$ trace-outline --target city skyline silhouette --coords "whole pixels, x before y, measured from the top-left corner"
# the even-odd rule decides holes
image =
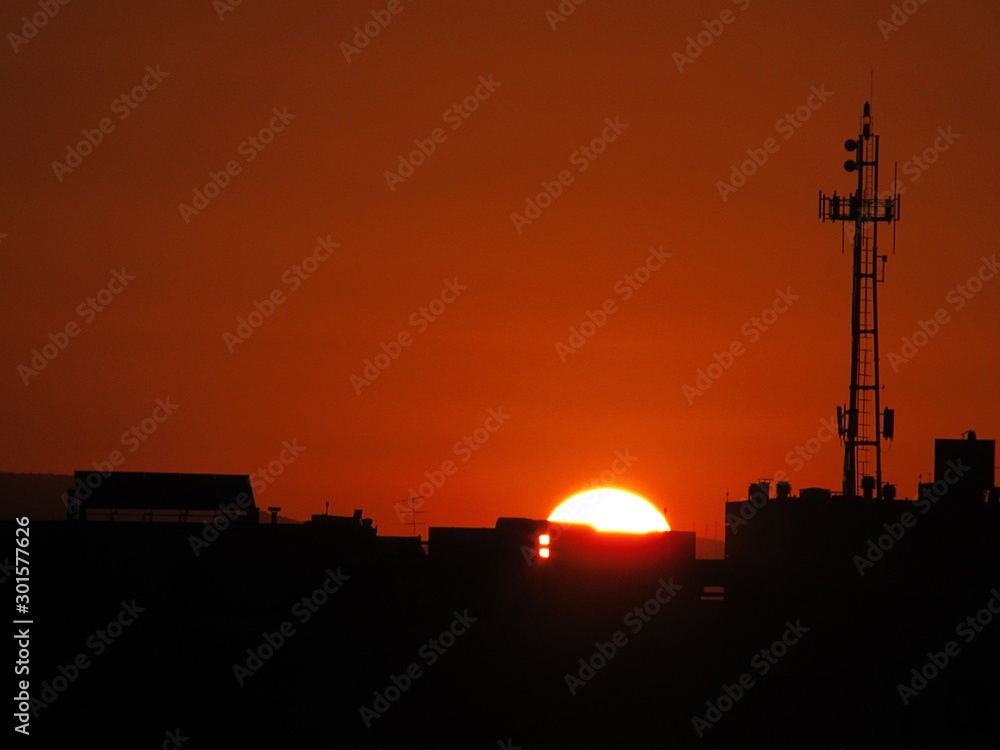
[[[997,252],[988,206],[996,170],[997,7],[849,1],[821,13],[802,4],[723,0],[715,7],[571,2],[430,6],[399,0],[329,6],[310,0],[271,7],[229,1],[95,8],[43,1],[6,9],[7,146],[0,210],[7,404],[0,468],[0,589],[11,613],[13,728],[19,746],[195,747],[550,748],[609,747],[960,747],[995,744],[1000,548]]]

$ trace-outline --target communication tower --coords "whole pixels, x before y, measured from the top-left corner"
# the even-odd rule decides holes
[[[853,226],[853,264],[851,380],[848,405],[837,407],[839,433],[844,442],[843,497],[873,497],[876,492],[883,494],[881,443],[882,439],[892,439],[894,434],[894,412],[890,409],[881,410],[881,388],[879,370],[878,305],[878,284],[883,282],[887,256],[877,254],[877,230],[879,223],[893,223],[899,219],[900,200],[898,194],[882,196],[879,192],[879,136],[873,134],[870,102],[865,102],[858,139],[848,139],[843,146],[854,155],[844,163],[845,170],[859,174],[856,190],[850,195],[819,195],[819,214],[821,219],[842,222],[845,230]]]

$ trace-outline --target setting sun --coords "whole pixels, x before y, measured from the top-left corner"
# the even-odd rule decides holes
[[[614,488],[599,488],[577,494],[565,500],[553,510],[548,519],[555,522],[587,524],[600,531],[639,533],[669,531],[670,527],[665,518],[650,502],[633,493]]]

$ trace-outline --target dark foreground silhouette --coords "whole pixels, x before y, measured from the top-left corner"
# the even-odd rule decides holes
[[[694,534],[610,535],[523,519],[501,519],[495,529],[431,529],[429,555],[415,538],[381,537],[359,517],[320,517],[302,526],[253,523],[244,515],[224,523],[178,522],[36,521],[30,527],[30,743],[56,748],[96,737],[104,747],[370,747],[374,748],[819,747],[969,746],[995,736],[1000,638],[1000,505],[962,499],[950,485],[942,495],[909,501],[759,495],[727,507],[727,561],[694,560]],[[13,603],[15,522],[2,523],[10,553],[0,590]],[[539,558],[539,533],[549,533],[550,558]]]

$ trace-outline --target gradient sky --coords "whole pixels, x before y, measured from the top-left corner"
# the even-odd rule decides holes
[[[293,517],[363,508],[386,533],[405,533],[393,506],[450,460],[455,471],[425,499],[422,520],[434,525],[492,525],[498,516],[544,517],[564,497],[618,467],[617,483],[666,508],[672,527],[722,535],[723,500],[745,496],[747,482],[787,471],[794,486],[839,487],[842,450],[822,424],[849,395],[850,254],[841,254],[841,228],[817,218],[817,192],[851,191],[842,142],[857,134],[873,68],[875,131],[882,136],[883,188],[899,162],[903,215],[881,293],[884,404],[897,410],[897,439],[885,456],[885,477],[909,497],[932,469],[933,437],[1000,437],[997,337],[1000,278],[963,300],[955,290],[998,253],[996,202],[1000,9],[992,2],[911,4],[906,23],[889,2],[584,2],[560,21],[557,2],[399,2],[387,26],[357,52],[343,46],[388,6],[382,2],[245,2],[219,17],[222,2],[69,3],[28,39],[23,16],[41,12],[35,2],[16,0],[1,11],[4,145],[0,233],[3,383],[1,470],[68,473],[121,453],[123,470],[249,473],[287,459],[257,499]],[[746,351],[691,404],[682,389],[736,340]],[[771,137],[778,147],[725,201],[718,183]],[[371,384],[358,389],[351,379],[404,331],[410,341]],[[284,300],[242,344],[223,338],[277,289]],[[568,184],[531,224],[510,217],[565,170]],[[887,358],[941,308],[948,320],[904,363]],[[577,352],[556,349],[609,298],[615,309]],[[438,128],[434,151],[401,183],[385,175]],[[70,324],[78,330],[36,376],[19,369]],[[230,162],[234,173],[197,216],[181,208]],[[626,299],[624,289],[653,246],[671,255]],[[779,289],[798,297],[764,332],[749,334]],[[66,154],[105,118],[107,131],[78,163]],[[707,26],[722,32],[687,63],[677,57]],[[294,269],[315,251],[318,236],[339,245],[306,273]],[[615,137],[591,162],[577,150],[603,135]],[[804,463],[793,456],[811,437],[817,453]],[[133,110],[119,98],[146,81]],[[135,279],[101,293],[122,268]],[[448,111],[479,91],[475,111]],[[99,313],[87,298],[111,300]]]

